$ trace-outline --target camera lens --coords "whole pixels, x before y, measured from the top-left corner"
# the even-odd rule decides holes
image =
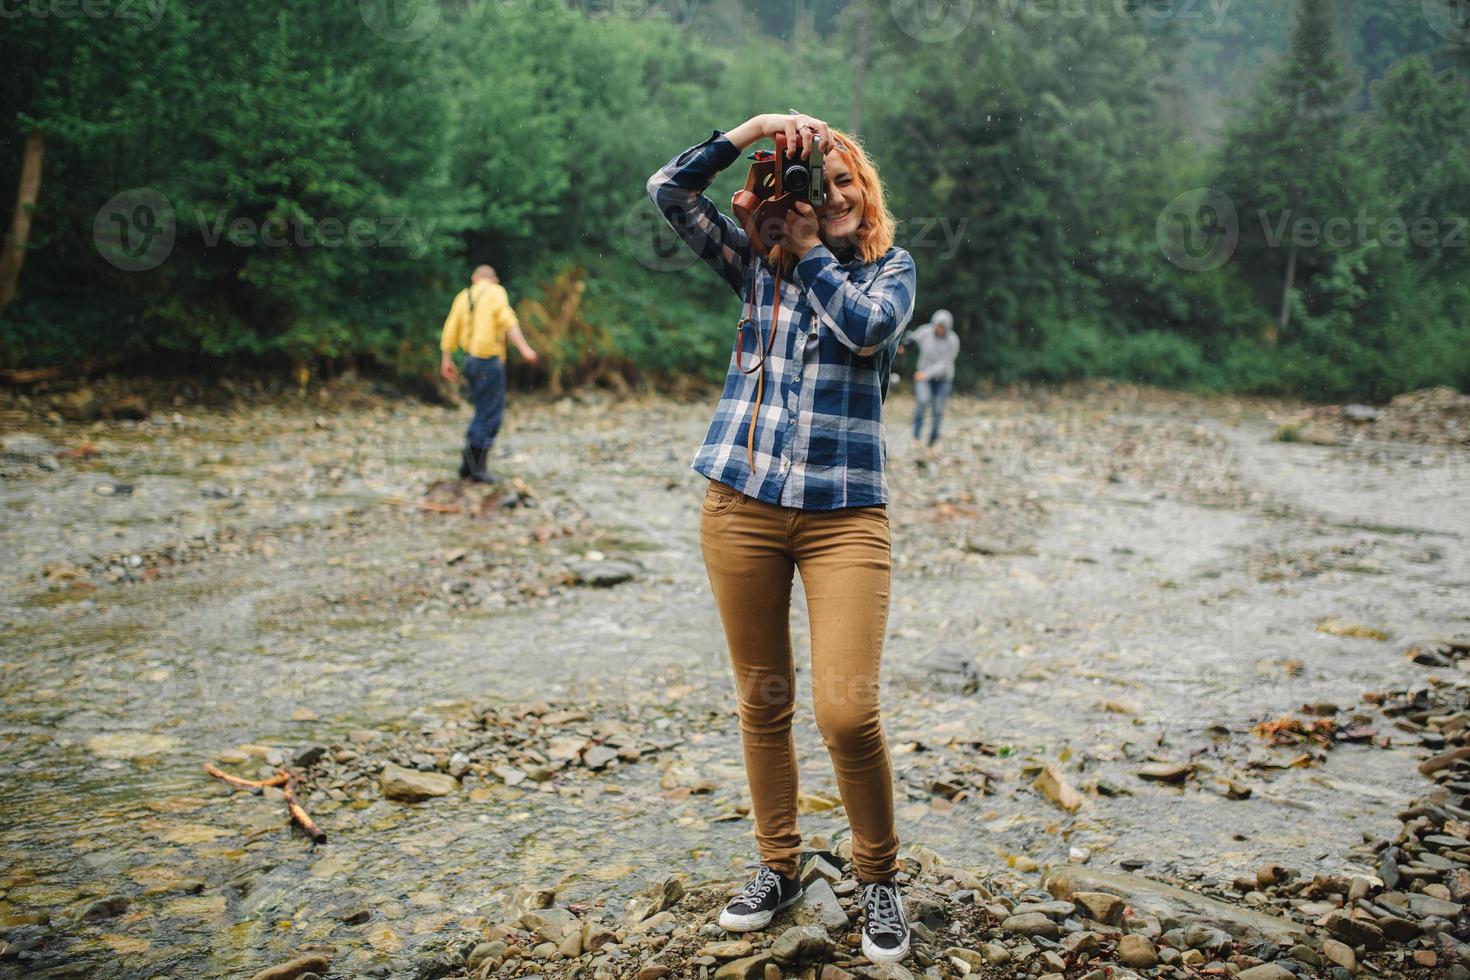
[[[789,168],[783,173],[782,182],[783,191],[800,193],[806,191],[810,184],[808,169],[803,166],[794,166]]]

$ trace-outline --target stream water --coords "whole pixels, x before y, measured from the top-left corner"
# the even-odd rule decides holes
[[[708,420],[706,404],[515,399],[498,464],[527,485],[536,504],[475,519],[408,506],[451,467],[462,418],[442,409],[384,402],[325,414],[287,403],[130,422],[34,429],[60,447],[96,443],[97,456],[0,480],[3,597],[0,601],[0,923],[10,937],[41,936],[36,959],[0,961],[0,976],[244,977],[314,943],[336,948],[333,976],[407,975],[415,952],[497,910],[500,897],[519,886],[556,887],[559,901],[619,904],[660,872],[732,878],[754,857],[749,820],[729,819],[745,788],[720,628],[696,545],[701,479],[686,466]],[[1318,447],[1273,442],[1266,407],[1122,392],[1028,400],[953,400],[944,444],[927,455],[903,431],[909,401],[889,403],[894,582],[884,680],[885,721],[896,769],[901,837],[963,866],[1047,865],[1084,846],[1098,865],[1136,858],[1155,870],[1229,877],[1271,860],[1295,866],[1350,867],[1352,845],[1396,829],[1395,811],[1421,787],[1410,746],[1341,745],[1306,767],[1249,734],[1254,723],[1326,702],[1352,713],[1364,692],[1409,680],[1408,644],[1467,631],[1467,454],[1405,445]],[[217,786],[200,767],[223,753],[350,743],[352,732],[432,731],[462,718],[466,704],[537,702],[577,706],[680,734],[666,754],[598,776],[429,801],[308,799],[330,838],[315,848],[285,825],[281,806]],[[797,722],[804,791],[836,797],[835,782],[803,691]],[[931,793],[927,776],[957,767],[989,773],[992,792],[948,802]],[[566,568],[600,560],[636,563],[636,578],[607,589],[566,586]],[[1054,762],[1088,801],[1069,815],[1030,787],[1037,766]],[[1138,779],[1145,761],[1196,761],[1196,776],[1180,788]],[[674,800],[666,793],[670,767],[715,788]],[[841,833],[841,808],[803,817],[807,833]],[[799,580],[792,625],[800,664],[807,636]],[[1252,787],[1249,799],[1230,799],[1211,787],[1225,775]],[[115,895],[122,911],[94,910]]]

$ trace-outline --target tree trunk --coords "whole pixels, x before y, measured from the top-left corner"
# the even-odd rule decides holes
[[[860,129],[863,87],[869,46],[870,0],[863,0],[859,28],[859,33],[854,63],[853,96],[848,124],[848,131],[855,136],[859,135]]]
[[[41,181],[44,150],[43,135],[38,129],[28,134],[25,145],[15,207],[10,234],[0,252],[0,316],[16,295],[19,274],[25,257],[32,217],[38,198]]]
[[[1284,332],[1288,325],[1290,314],[1289,301],[1295,278],[1297,264],[1298,250],[1297,243],[1293,241],[1290,248],[1278,322],[1280,331]]]

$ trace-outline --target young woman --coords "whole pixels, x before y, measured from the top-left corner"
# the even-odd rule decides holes
[[[802,574],[811,628],[813,700],[817,724],[831,756],[852,833],[852,860],[862,888],[862,951],[873,961],[897,961],[909,952],[909,929],[895,879],[898,868],[891,769],[879,712],[879,670],[889,603],[890,549],[882,410],[894,348],[915,306],[915,269],[910,255],[892,244],[894,227],[876,171],[857,142],[814,117],[791,113],[759,115],[680,154],[647,181],[651,199],[687,243],[746,303],[721,400],[692,468],[710,480],[702,505],[701,546],[734,668],[745,764],[762,867],[719,919],[732,932],[764,928],[777,912],[800,899],[796,758],[792,730],[795,690],[789,614],[794,569]],[[814,136],[824,154],[827,202],[818,212],[802,201],[786,219],[776,249],[761,257],[740,224],[720,212],[703,193],[719,172],[735,163],[747,146],[784,132],[789,154],[809,157]]]

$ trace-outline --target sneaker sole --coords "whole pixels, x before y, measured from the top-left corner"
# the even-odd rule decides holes
[[[790,898],[770,911],[745,915],[733,914],[723,910],[718,921],[719,927],[732,932],[743,932],[763,929],[772,921],[776,914],[797,903],[804,896],[804,888]]]
[[[901,946],[891,950],[883,949],[872,943],[864,934],[861,938],[861,951],[868,960],[875,963],[892,963],[906,958],[909,952],[909,943],[907,938]]]

